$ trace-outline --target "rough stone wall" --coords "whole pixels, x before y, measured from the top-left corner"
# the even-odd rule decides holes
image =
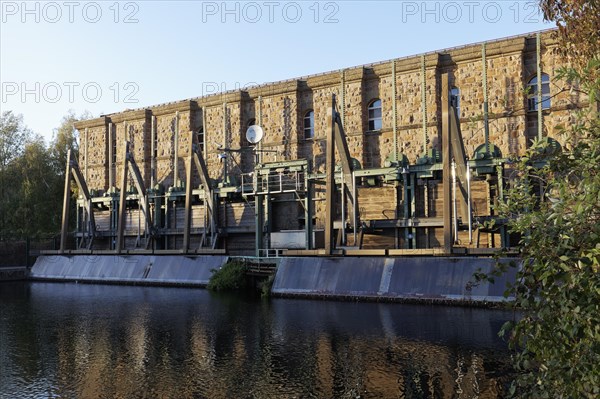
[[[421,56],[396,60],[396,99],[392,98],[392,61],[327,73],[302,79],[270,84],[242,91],[226,93],[134,111],[129,111],[79,123],[79,129],[88,128],[88,183],[91,188],[107,189],[109,164],[105,125],[112,121],[118,141],[129,139],[146,183],[149,184],[151,145],[150,117],[155,116],[158,139],[156,181],[167,187],[173,184],[175,113],[179,111],[178,177],[185,180],[185,158],[188,154],[190,130],[198,129],[198,110],[203,110],[207,120],[202,121],[206,146],[204,154],[211,179],[222,179],[226,162],[229,175],[251,172],[254,166],[254,153],[244,137],[249,119],[258,119],[260,106],[265,137],[260,146],[269,152],[262,154],[262,162],[308,158],[314,172],[324,172],[327,113],[334,93],[341,102],[341,82],[344,77],[344,123],[351,156],[359,160],[364,167],[381,167],[394,152],[393,100],[397,105],[397,131],[398,151],[414,163],[423,153],[424,140],[421,83]],[[535,38],[523,36],[489,43],[487,47],[487,62],[490,132],[490,142],[498,146],[504,156],[522,154],[534,134],[538,116],[526,111],[527,102],[524,90],[528,81],[536,73]],[[428,148],[440,149],[441,72],[450,72],[450,84],[460,89],[460,122],[467,156],[471,157],[476,148],[484,143],[482,61],[480,44],[425,56]],[[557,126],[569,124],[572,109],[585,105],[587,100],[574,91],[561,91],[565,84],[555,79],[558,68],[565,63],[554,51],[556,45],[545,32],[542,49],[542,70],[551,77],[552,110],[543,112],[546,133],[564,143]],[[377,98],[382,99],[382,130],[368,133],[368,103]],[[308,110],[314,110],[314,139],[304,139],[303,118]],[[242,152],[232,152],[226,161],[219,159],[220,147],[243,148]],[[115,178],[118,182],[122,153],[118,150]],[[196,175],[194,185],[199,183]]]
[[[174,184],[173,177],[173,165],[175,122],[176,118],[174,112],[170,113],[160,114],[156,116],[156,139],[157,143],[156,162],[156,182],[167,187]]]
[[[122,142],[127,139],[148,188],[151,182],[152,130],[153,119],[158,143],[155,181],[167,189],[174,185],[182,187],[186,179],[186,160],[189,155],[190,141],[202,127],[204,134],[203,153],[211,178],[222,184],[227,169],[230,184],[241,184],[241,174],[254,171],[257,149],[263,149],[262,163],[306,158],[313,172],[324,173],[328,116],[332,95],[336,95],[339,111],[343,111],[344,128],[351,157],[356,158],[364,168],[381,168],[393,155],[395,138],[399,155],[404,155],[412,165],[429,149],[441,150],[441,73],[449,73],[450,85],[460,89],[460,124],[467,157],[472,157],[475,150],[484,143],[482,44],[477,44],[445,51],[330,72],[305,78],[267,84],[260,86],[136,110],[131,110],[77,123],[82,140],[79,162],[90,189],[104,191],[110,188],[109,174],[113,173],[115,186],[119,185],[123,162]],[[486,62],[489,105],[489,142],[499,147],[504,157],[523,154],[537,134],[537,112],[528,112],[526,88],[529,80],[536,75],[536,39],[532,34],[486,43]],[[574,110],[586,106],[589,100],[557,79],[558,69],[566,63],[558,54],[550,33],[543,33],[541,58],[542,71],[550,76],[551,109],[543,111],[544,133],[566,145],[560,129],[572,121]],[[239,245],[234,251],[245,251],[253,247],[252,233],[255,215],[251,204],[237,199],[223,199],[220,206],[220,220],[237,238],[227,240],[227,245]],[[425,197],[428,202],[428,217],[441,217],[441,183],[431,179],[418,182],[416,214],[424,213]],[[274,205],[271,222],[274,229],[297,228],[303,212],[294,202]],[[374,232],[365,238],[365,248],[404,246],[404,234],[395,237],[392,230]],[[493,194],[485,182],[474,182],[475,214],[490,215]],[[418,229],[416,238],[419,247],[437,247],[444,241],[442,228]],[[325,184],[316,184],[314,193],[315,229],[323,228],[325,223]],[[375,98],[382,101],[382,129],[368,132],[368,106]],[[264,128],[265,136],[260,144],[255,146],[247,142],[245,134],[251,119]],[[422,94],[422,60],[425,64],[426,124],[428,142],[424,145]],[[304,138],[304,117],[311,109],[314,113],[314,138]],[[377,199],[385,209],[396,209],[403,214],[401,189],[392,204],[383,197]],[[477,237],[480,246],[499,246],[499,237],[490,233],[483,233]],[[109,125],[117,141],[116,164],[112,163]],[[369,203],[358,203],[364,212],[363,219],[370,219]],[[192,184],[196,188],[200,181],[194,165]],[[366,189],[375,194],[386,190],[381,186]],[[466,232],[461,232],[459,238],[464,244]],[[394,101],[397,108],[396,120],[393,111]],[[194,215],[194,225],[202,220]],[[396,82],[391,72],[395,66]],[[179,182],[174,181],[175,169]]]
[[[79,165],[87,182],[89,189],[94,191],[103,190],[108,186],[108,175],[107,171],[108,159],[108,150],[106,146],[107,136],[107,127],[105,118],[100,118],[85,122],[88,122],[80,127],[82,145],[80,151]]]

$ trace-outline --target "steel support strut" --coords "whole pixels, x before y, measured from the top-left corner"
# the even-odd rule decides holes
[[[85,197],[84,208],[87,214],[90,225],[90,240],[88,243],[88,249],[91,248],[92,243],[96,233],[96,229],[95,220],[91,203],[91,196],[85,179],[81,172],[77,162],[72,156],[71,150],[68,150],[67,155],[67,162],[65,174],[65,181],[62,218],[61,233],[60,252],[62,253],[66,250],[68,231],[70,200],[70,183],[71,175],[74,179],[80,192]]]
[[[352,225],[356,226],[358,218],[357,210],[358,206],[358,201],[354,197],[353,168],[344,130],[339,112],[337,110],[335,94],[332,98],[331,108],[328,111],[328,122],[326,152],[326,215],[325,238],[325,249],[328,254],[332,254],[335,246],[334,241],[334,221],[336,208],[335,159],[335,151],[337,147],[341,161],[343,177],[341,201],[346,201],[347,197],[352,207]],[[345,229],[345,220],[342,220],[342,224],[341,228]]]

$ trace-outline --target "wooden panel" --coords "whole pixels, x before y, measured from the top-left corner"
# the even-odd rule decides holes
[[[279,203],[273,203],[272,208],[271,215],[273,223],[273,231],[288,230],[295,230],[300,228],[298,218],[300,215],[304,216],[304,211],[301,207],[298,202],[281,202]]]
[[[471,186],[472,209],[475,216],[485,216],[490,215],[490,211],[488,189],[488,182],[481,180],[483,181],[472,181]],[[444,206],[442,194],[443,192],[443,183],[441,182],[432,180],[427,183],[427,192],[430,217],[442,217],[443,215]],[[424,195],[423,193],[424,187],[420,192],[418,196],[420,200],[416,203],[418,204],[422,203]],[[424,211],[418,207],[418,216],[423,216]]]
[[[230,234],[227,238],[227,251],[229,255],[239,256],[244,255],[254,255],[255,238],[253,234]]]
[[[385,186],[383,187],[364,187],[358,188],[358,200],[361,220],[395,219],[396,203],[396,187]]]
[[[474,216],[485,216],[490,215],[490,201],[488,193],[488,182],[481,180],[483,181],[471,181],[471,188],[472,208]]]
[[[193,205],[192,208],[192,212],[191,227],[194,228],[203,228],[204,226],[205,214],[206,211],[204,206],[202,205]]]
[[[395,246],[395,236],[394,231],[390,229],[385,231],[377,231],[376,234],[369,234],[365,233],[363,238],[362,249],[393,249]]]
[[[219,223],[228,227],[254,227],[255,223],[254,212],[254,207],[244,201],[239,203],[228,203],[220,206],[219,213]]]
[[[125,231],[130,234],[131,232],[135,232],[139,231],[141,235],[145,232],[145,217],[142,210],[137,209],[129,209],[126,211],[125,226]]]
[[[94,216],[96,224],[96,230],[99,231],[108,231],[110,228],[110,210],[104,210],[100,211],[98,210],[94,210]]]

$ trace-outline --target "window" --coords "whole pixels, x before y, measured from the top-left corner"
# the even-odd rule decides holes
[[[450,92],[450,104],[456,111],[458,118],[460,118],[460,90],[456,87],[452,87],[451,91]]]
[[[538,100],[537,95],[538,85],[537,76],[534,76],[528,83],[527,87],[528,91],[528,111],[538,111]],[[542,109],[549,109],[551,104],[550,95],[550,80],[548,74],[543,73],[541,77],[542,99],[541,101]]]
[[[153,156],[156,159],[158,155],[158,135],[156,131],[153,138],[154,141]]]
[[[381,118],[382,116],[381,103],[381,99],[375,99],[369,104],[368,109],[368,131],[374,131],[382,129],[382,122]]]
[[[117,158],[117,140],[116,129],[112,127],[110,134],[111,134],[112,156],[112,164],[116,164]]]
[[[197,129],[196,133],[199,151],[204,152],[204,148],[205,138],[203,126],[201,126]]]
[[[314,138],[314,110],[310,110],[305,113],[303,127],[304,125],[304,138],[306,139],[310,139]]]

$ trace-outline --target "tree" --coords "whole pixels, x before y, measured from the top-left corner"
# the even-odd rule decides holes
[[[62,119],[61,124],[54,132],[54,136],[50,148],[53,160],[53,164],[56,171],[59,175],[64,175],[64,173],[68,149],[73,152],[73,156],[77,160],[79,147],[78,146],[78,132],[74,127],[74,123],[83,119],[88,119],[92,117],[90,113],[86,111],[81,116],[77,117],[73,110],[69,110],[67,114]]]
[[[4,169],[7,165],[21,154],[24,148],[24,144],[31,135],[31,131],[24,125],[22,115],[15,115],[10,111],[4,111],[0,117],[0,168]]]
[[[48,147],[42,137],[34,135],[25,126],[21,115],[16,116],[9,111],[2,114],[0,121],[0,196],[0,237],[9,238],[16,238],[55,234],[60,230],[64,178],[67,150],[73,150],[77,156],[77,132],[72,124],[78,119],[73,111],[69,111],[62,120],[60,127],[55,130],[55,136]],[[90,117],[87,112],[80,117],[85,118]]]
[[[516,349],[515,366],[520,373],[511,387],[512,396],[523,398],[600,398],[600,169],[600,122],[597,111],[590,109],[580,111],[574,123],[563,130],[569,139],[561,153],[552,153],[546,139],[534,142],[526,155],[515,164],[517,174],[506,194],[506,201],[499,206],[500,213],[508,217],[511,232],[519,235],[522,263],[516,283],[512,290],[517,306],[524,310],[524,317],[514,324],[506,324],[501,333],[509,337],[512,348]],[[541,5],[547,17],[557,21],[563,48],[574,62],[572,68],[563,68],[558,76],[578,84],[592,102],[598,99],[600,68],[598,31],[600,14],[597,1],[586,2],[578,0],[542,0]]]
[[[23,154],[15,162],[15,167],[20,180],[18,198],[18,203],[12,216],[14,229],[18,235],[25,237],[39,236],[55,232],[60,223],[61,207],[62,179],[53,171],[51,153],[46,147],[42,137],[38,136],[31,139],[25,146]]]
[[[565,56],[571,60],[575,68],[581,70],[586,67],[589,60],[600,57],[600,0],[540,0],[540,7],[546,20],[555,22],[558,28],[558,36],[561,43],[560,48]],[[597,73],[591,76],[592,79],[598,79],[597,71],[591,71]]]
[[[0,235],[5,235],[10,229],[7,218],[11,214],[11,210],[13,205],[11,200],[14,196],[15,186],[18,182],[11,170],[9,170],[13,162],[22,154],[26,140],[31,136],[30,130],[25,126],[21,115],[15,115],[10,111],[5,111],[0,116]]]

